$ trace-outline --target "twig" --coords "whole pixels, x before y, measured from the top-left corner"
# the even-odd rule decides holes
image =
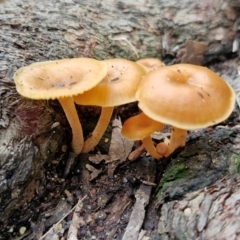
[[[143,145],[142,145],[136,149],[129,154],[128,158],[130,161],[134,161],[139,158],[142,153],[145,152],[145,149]]]
[[[75,210],[78,205],[82,202],[83,202],[83,200],[88,196],[86,195],[81,199],[79,199],[78,203],[67,213],[55,224],[38,240],[43,240],[57,225],[63,221],[65,217],[66,217]]]
[[[152,187],[150,186],[145,185],[141,184],[140,188],[138,190],[135,195],[136,201],[131,214],[129,221],[124,234],[122,238],[122,240],[137,240],[145,217],[145,207],[148,205],[150,197]]]
[[[136,49],[131,42],[130,42],[125,34],[118,34],[120,35],[116,35],[112,37],[108,37],[112,40],[119,41],[124,41],[126,44],[127,42],[127,44],[134,53],[137,58],[139,58],[139,55]]]
[[[79,225],[79,214],[82,208],[82,199],[81,201],[79,200],[76,207],[74,212],[73,214],[72,221],[71,223],[68,231],[67,240],[76,240],[78,239],[77,236]]]
[[[141,180],[142,183],[146,185],[155,187],[158,185],[155,183],[143,180]]]

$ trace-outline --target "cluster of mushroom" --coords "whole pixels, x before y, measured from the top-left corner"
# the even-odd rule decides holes
[[[126,121],[123,127],[123,134],[130,138],[135,138],[133,131],[131,136],[129,131],[135,121],[141,127],[144,121],[144,126],[141,133],[144,140],[143,144],[147,141],[148,150],[151,155],[158,159],[163,156],[167,157],[176,149],[185,145],[187,134],[187,130],[200,129],[220,123],[229,117],[235,105],[235,94],[232,88],[219,76],[208,68],[189,64],[177,64],[175,65],[162,67],[152,70],[146,74],[140,84],[136,93],[136,98],[139,103],[139,107],[143,112],[139,115]],[[163,123],[172,126],[172,131],[170,139],[165,139],[165,141],[157,144],[156,149],[150,141],[149,134],[164,127],[156,124]],[[145,115],[150,119],[146,120]],[[149,122],[147,127],[145,124]]]
[[[138,101],[139,107],[142,111],[139,115],[130,118],[123,123],[122,134],[127,138],[142,141],[146,149],[154,158],[159,159],[163,156],[167,157],[177,148],[185,145],[188,130],[202,128],[219,123],[227,118],[233,110],[235,101],[235,94],[231,87],[219,76],[207,68],[188,64],[178,64],[166,67],[159,59],[143,59],[135,62],[124,59],[109,59],[101,61],[88,58],[76,58],[36,63],[19,69],[14,75],[17,91],[25,97],[35,99],[58,99],[63,108],[72,130],[72,148],[76,154],[89,152],[96,146],[106,129],[110,121],[114,107],[131,102]],[[81,124],[74,104],[101,106],[102,110],[99,120],[91,136],[84,142]],[[160,143],[155,147],[151,138],[152,132],[164,129],[164,124],[172,125],[171,137]]]

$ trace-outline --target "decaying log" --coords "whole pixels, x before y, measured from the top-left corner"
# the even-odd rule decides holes
[[[158,232],[162,239],[218,239],[239,239],[240,230],[239,232],[240,225],[239,220],[240,209],[238,203],[240,199],[240,177],[238,176],[235,178],[224,178],[207,188],[187,194],[182,200],[168,202],[168,204],[164,204],[161,210],[161,215],[158,227]]]
[[[69,127],[62,110],[56,101],[33,101],[22,98],[16,92],[13,77],[14,72],[20,67],[34,62],[83,56],[101,59],[121,57],[133,60],[145,57],[157,57],[169,62],[194,61],[186,48],[188,39],[200,42],[205,46],[204,51],[200,52],[200,59],[204,52],[206,62],[232,53],[232,44],[237,35],[239,20],[240,4],[239,0],[194,1],[190,0],[181,1],[169,0],[140,0],[132,2],[125,0],[120,1],[68,0],[41,1],[19,0],[0,1],[0,125],[0,225],[7,226],[15,210],[22,208],[36,196],[36,192],[40,195],[46,185],[47,171],[46,165],[56,159],[66,158],[70,150],[71,135]]]
[[[188,148],[184,149],[168,166],[159,184],[158,200],[161,205],[160,218],[157,229],[160,236],[165,239],[197,239],[197,237],[205,239],[226,239],[231,238],[236,240],[239,235],[239,231],[240,223],[235,219],[239,217],[240,211],[238,202],[240,198],[239,156],[240,152],[239,143],[239,128],[226,128],[220,128],[208,133],[203,132],[201,136],[194,136],[189,143]]]

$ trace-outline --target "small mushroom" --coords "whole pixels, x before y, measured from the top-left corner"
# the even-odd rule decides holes
[[[124,59],[116,58],[118,59],[110,59],[102,61],[107,64],[108,72],[105,78],[95,87],[90,90],[76,96],[74,98],[75,103],[85,105],[91,105],[98,106],[102,107],[101,115],[97,124],[90,137],[86,140],[82,151],[86,153],[90,151],[97,145],[105,131],[110,121],[113,112],[114,106],[118,106],[127,103],[136,101],[135,96],[136,90],[145,72],[143,68],[134,62]]]
[[[163,156],[158,154],[151,138],[151,134],[156,131],[161,130],[164,128],[164,124],[163,124],[152,119],[147,116],[143,113],[141,113],[137,115],[129,118],[124,122],[121,132],[124,137],[131,140],[141,140],[147,152],[152,156],[157,159],[159,159]]]
[[[173,126],[172,135],[168,146],[169,150],[163,156],[169,156],[177,147],[184,146],[187,134],[187,130],[198,129],[204,128],[221,122],[228,118],[234,108],[235,100],[235,94],[232,88],[219,76],[208,68],[189,64],[177,64],[175,65],[162,67],[151,71],[147,73],[141,82],[137,91],[136,97],[139,102],[139,107],[146,115],[155,120]],[[158,154],[161,154],[162,149],[166,148],[166,141],[165,144],[161,143],[157,147]]]
[[[35,63],[21,68],[15,73],[14,78],[17,90],[22,96],[33,99],[58,99],[63,108],[72,130],[72,147],[75,153],[79,154],[81,151],[84,143],[81,123],[80,123],[74,103],[73,96],[88,90],[98,84],[107,74],[107,66],[105,62],[95,60],[88,58],[77,58],[73,59],[67,59]]]

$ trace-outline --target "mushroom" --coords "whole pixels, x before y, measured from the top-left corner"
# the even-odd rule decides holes
[[[74,103],[73,96],[88,90],[98,84],[107,74],[107,66],[105,62],[95,60],[88,58],[77,58],[73,59],[67,59],[35,63],[21,68],[15,73],[14,78],[17,90],[22,96],[33,99],[58,99],[65,113],[72,130],[72,148],[77,155],[81,152],[84,143],[81,123],[80,123]]]
[[[232,88],[219,76],[208,68],[189,64],[177,64],[175,65],[162,67],[151,71],[147,73],[141,82],[135,96],[139,102],[139,108],[149,117],[157,121],[173,126],[172,134],[170,140],[167,153],[163,154],[164,156],[168,156],[177,148],[185,145],[187,130],[198,129],[204,128],[221,122],[228,118],[234,108],[235,100],[235,94]],[[157,146],[157,152],[161,155],[162,148],[165,152],[166,142]]]
[[[158,130],[162,130],[164,128],[164,124],[161,123],[150,118],[143,113],[141,113],[137,115],[129,118],[124,122],[121,132],[124,137],[131,140],[141,140],[147,152],[152,156],[157,159],[161,158],[163,156],[158,154],[151,138],[151,134],[156,131]]]
[[[110,121],[113,112],[114,106],[116,106],[136,101],[135,96],[136,90],[145,72],[143,68],[134,62],[125,59],[118,58],[114,59],[109,59],[102,61],[107,64],[108,72],[106,77],[95,87],[90,90],[76,96],[74,98],[75,103],[85,105],[91,105],[98,106],[102,107],[101,115],[97,124],[90,137],[85,141],[84,146],[82,152],[86,153],[90,151],[97,145],[105,131]]]
[[[135,62],[140,65],[144,68],[146,72],[148,72],[156,68],[165,66],[165,64],[160,60],[156,58],[143,58],[145,59],[141,59]]]

